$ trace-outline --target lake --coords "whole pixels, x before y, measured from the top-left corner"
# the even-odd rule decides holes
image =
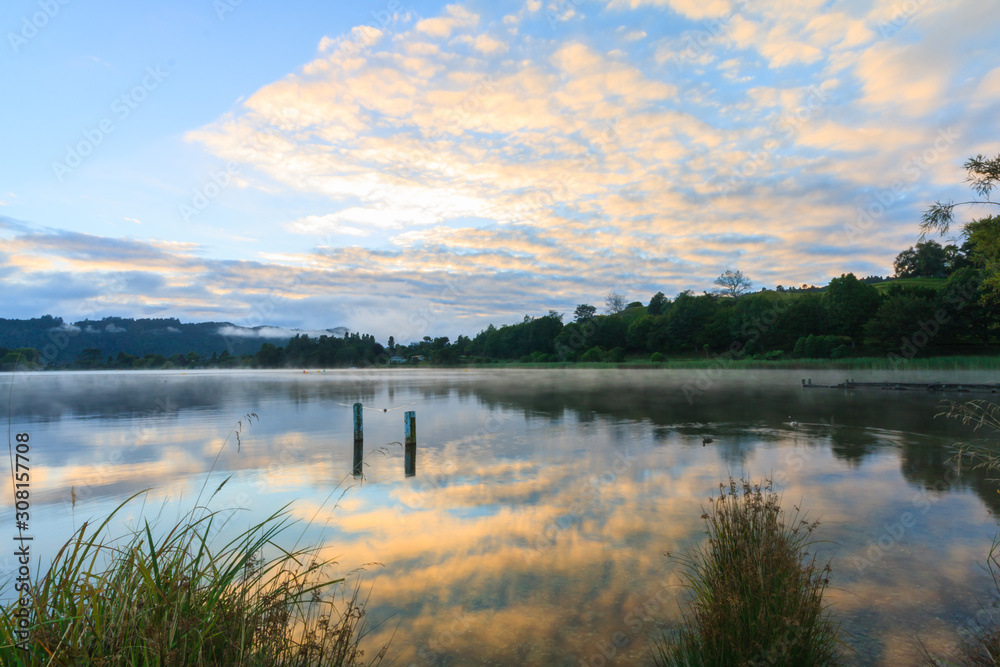
[[[957,442],[990,442],[990,434],[936,416],[942,398],[965,400],[989,395],[800,388],[802,377],[817,383],[870,380],[993,382],[996,373],[950,372],[577,370],[411,370],[364,371],[27,373],[5,378],[0,388],[11,397],[12,431],[31,434],[32,535],[45,563],[83,520],[101,518],[130,494],[150,487],[144,506],[132,503],[122,517],[171,516],[190,508],[217,457],[208,492],[231,475],[211,507],[244,507],[233,523],[245,527],[284,506],[309,526],[304,533],[348,574],[363,568],[372,650],[394,635],[389,653],[400,664],[649,665],[649,641],[679,619],[679,566],[664,555],[695,547],[703,536],[702,506],[730,476],[772,477],[785,507],[820,521],[816,554],[832,561],[833,577],[826,597],[858,664],[911,664],[917,660],[917,639],[934,651],[952,645],[985,604],[995,620],[996,592],[983,565],[997,531],[998,487],[982,473],[948,463]],[[352,403],[364,403],[365,457],[360,477],[353,474]],[[416,412],[417,449],[414,476],[404,471],[403,414]],[[5,487],[1,524],[13,527],[12,488]],[[11,555],[0,555],[0,568],[7,576],[15,569]],[[239,445],[230,433],[240,420]]]

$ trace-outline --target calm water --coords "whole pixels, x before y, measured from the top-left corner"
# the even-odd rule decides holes
[[[955,473],[947,462],[957,441],[985,441],[955,421],[934,418],[942,395],[917,392],[802,390],[798,381],[842,382],[845,372],[733,372],[706,379],[704,371],[393,371],[382,372],[61,373],[17,375],[12,386],[13,431],[31,435],[32,533],[45,561],[83,520],[101,516],[131,493],[150,487],[145,510],[137,503],[123,517],[176,513],[191,506],[221,448],[209,487],[232,475],[212,507],[246,507],[237,520],[248,526],[289,502],[294,516],[313,522],[306,539],[325,544],[325,556],[336,557],[345,574],[365,565],[364,581],[372,586],[368,621],[378,624],[369,645],[378,646],[395,633],[390,653],[398,664],[520,664],[559,665],[648,664],[649,639],[678,620],[678,568],[662,554],[695,546],[702,537],[701,506],[729,475],[772,476],[789,510],[794,503],[820,522],[818,554],[833,559],[834,576],[828,598],[859,664],[907,664],[916,660],[915,638],[934,650],[947,647],[995,596],[983,563],[997,529],[998,487],[976,472]],[[351,405],[357,400],[374,409],[366,410],[364,479],[352,476]],[[415,476],[404,475],[403,412],[416,410],[418,445]],[[904,376],[914,380],[997,381],[995,374],[927,372]],[[250,411],[261,417],[234,439],[223,445],[235,422]],[[6,486],[0,525],[13,526],[12,491]],[[886,379],[888,374],[851,372],[853,379]],[[0,555],[0,571],[12,571],[12,557]]]

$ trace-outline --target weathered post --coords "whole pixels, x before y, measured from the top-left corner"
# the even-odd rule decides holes
[[[361,403],[355,403],[353,406],[354,458],[353,473],[355,477],[360,477],[362,473],[363,449],[363,407]]]
[[[409,411],[404,413],[404,467],[405,477],[414,476],[416,471],[416,420],[415,411]]]

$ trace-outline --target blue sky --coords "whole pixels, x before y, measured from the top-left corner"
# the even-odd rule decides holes
[[[1,11],[0,200],[0,317],[150,316],[315,329],[342,326],[400,340],[464,333],[585,302],[599,305],[610,290],[645,303],[654,292],[704,291],[723,270],[739,267],[760,286],[822,284],[843,272],[888,275],[894,255],[916,241],[920,214],[933,200],[964,197],[962,162],[972,154],[999,154],[1000,58],[995,7],[981,1],[605,0],[439,3],[389,0],[369,3],[217,1],[150,3],[8,2]]]

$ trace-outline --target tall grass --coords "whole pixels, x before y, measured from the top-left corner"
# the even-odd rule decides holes
[[[684,566],[683,579],[692,596],[681,628],[654,646],[653,660],[661,666],[826,665],[837,664],[841,651],[836,628],[831,624],[822,597],[829,582],[830,564],[820,566],[807,550],[815,541],[812,536],[819,523],[801,519],[798,509],[787,521],[770,480],[761,485],[730,478],[729,485],[720,485],[720,494],[702,517],[706,522],[708,541],[700,549],[677,558]]]
[[[281,547],[279,538],[293,525],[286,505],[257,524],[226,540],[219,540],[226,513],[206,510],[196,499],[194,508],[165,531],[145,520],[140,527],[120,537],[111,537],[109,528],[122,510],[145,491],[123,502],[96,526],[85,522],[60,549],[46,573],[30,584],[30,602],[25,615],[19,618],[17,602],[0,607],[0,665],[206,666],[211,665],[360,665],[364,656],[358,645],[364,635],[364,604],[356,587],[351,595],[343,587],[344,579],[326,576],[333,562],[318,558],[319,547]],[[20,642],[15,639],[21,618],[27,618],[28,640]],[[385,656],[386,646],[367,662],[375,665]]]

